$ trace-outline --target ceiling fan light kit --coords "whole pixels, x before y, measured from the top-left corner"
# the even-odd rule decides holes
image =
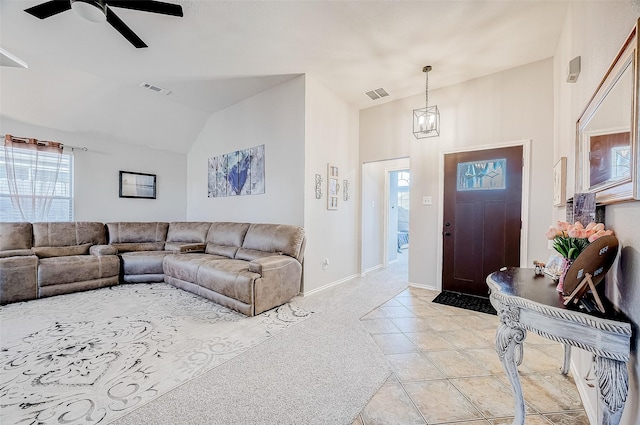
[[[102,22],[106,21],[133,45],[137,48],[143,48],[148,46],[111,10],[111,7],[116,7],[166,15],[181,17],[184,16],[181,5],[153,0],[51,0],[24,10],[28,13],[40,19],[45,19],[66,11],[72,9],[79,15],[85,19],[94,22]]]
[[[83,18],[89,21],[97,23],[101,23],[106,21],[106,6],[103,2],[99,0],[95,1],[87,0],[70,0],[70,4],[73,11]]]

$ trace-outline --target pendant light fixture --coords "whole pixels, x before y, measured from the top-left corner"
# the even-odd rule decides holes
[[[428,97],[428,74],[432,68],[431,66],[424,66],[423,71],[426,76],[425,95],[426,99],[425,104],[425,108],[415,109],[413,111],[413,134],[418,139],[439,136],[440,130],[440,114],[437,106],[429,106]]]

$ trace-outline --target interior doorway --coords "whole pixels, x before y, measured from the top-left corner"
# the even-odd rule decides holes
[[[397,184],[397,175],[395,176],[395,184],[391,184],[391,173],[410,169],[410,161],[409,157],[396,159],[363,163],[361,173],[361,276],[377,269],[390,266],[403,268],[399,272],[408,275],[408,246],[401,247],[402,258],[398,256],[398,192],[402,193],[400,203],[405,204],[404,199],[408,199],[410,182]],[[394,190],[393,200],[391,201],[391,187],[399,188]],[[400,229],[408,228],[408,220],[405,225],[401,224]],[[404,262],[399,261],[406,258]]]
[[[410,169],[402,169],[400,170],[389,170],[388,174],[387,221],[387,241],[386,246],[387,264],[396,262],[403,263],[408,268],[409,235],[410,203]]]

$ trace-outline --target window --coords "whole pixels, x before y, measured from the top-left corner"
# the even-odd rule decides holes
[[[410,183],[410,173],[407,169],[407,171],[399,171],[397,175],[398,177],[398,205],[409,211],[409,201],[410,195],[409,191]]]
[[[73,156],[20,148],[0,147],[0,222],[43,221],[73,221]],[[15,176],[15,186],[17,193],[13,195],[15,201],[12,201],[8,172]],[[20,204],[20,209],[15,204],[16,198]]]

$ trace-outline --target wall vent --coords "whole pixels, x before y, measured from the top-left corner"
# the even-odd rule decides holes
[[[379,89],[372,90],[365,93],[367,96],[373,100],[376,100],[383,97],[389,96],[389,94],[386,90],[382,88],[377,88]]]
[[[161,88],[151,84],[144,82],[140,84],[140,87],[142,87],[153,91],[163,95],[167,95],[172,92],[171,91],[166,89]]]

